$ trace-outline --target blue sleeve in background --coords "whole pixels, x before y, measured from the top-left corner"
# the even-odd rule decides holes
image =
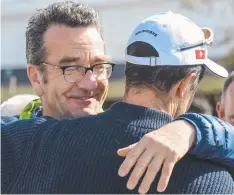
[[[19,116],[1,116],[1,125],[6,125],[10,124],[19,120]]]
[[[181,115],[174,120],[185,120],[194,126],[196,130],[196,143],[192,149],[188,152],[191,154],[203,159],[208,159],[212,161],[216,162],[229,167],[229,168],[234,169],[234,127],[228,123],[213,116],[205,115],[203,114],[188,113]]]

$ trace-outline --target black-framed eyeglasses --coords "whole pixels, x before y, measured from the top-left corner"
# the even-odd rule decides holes
[[[45,63],[43,61],[42,65],[50,66],[54,68],[62,70],[63,75],[66,82],[70,82],[73,83],[81,81],[89,69],[97,80],[104,80],[108,79],[111,75],[113,71],[115,64],[110,62],[100,63],[94,65],[90,67],[80,66],[82,65],[64,66],[59,66],[51,64]]]

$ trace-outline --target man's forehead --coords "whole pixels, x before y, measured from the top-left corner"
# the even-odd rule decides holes
[[[44,36],[44,44],[47,45],[61,45],[59,46],[66,45],[71,45],[71,46],[80,48],[80,47],[84,48],[84,47],[93,45],[95,47],[99,47],[104,45],[102,38],[100,34],[95,27],[91,26],[87,27],[80,27],[74,28],[63,26],[58,26],[54,25],[56,26],[51,26],[46,32]]]
[[[96,54],[94,55],[90,54],[92,55],[80,55],[72,56],[70,55],[64,56],[60,59],[58,63],[60,64],[76,62],[81,63],[90,62],[92,65],[92,63],[105,62],[110,61],[110,59],[105,55],[99,54],[101,55]]]
[[[60,63],[60,64],[77,62],[82,63],[88,63],[92,61],[105,61],[108,59],[105,55],[105,46],[103,41],[100,35],[95,28],[91,27],[83,28],[75,28],[75,29],[61,26],[63,27],[54,26],[49,29],[46,33],[44,39],[44,45],[47,55],[48,60],[54,63]]]
[[[89,42],[90,43],[86,42],[82,41],[82,40],[78,42],[78,40],[76,43],[72,42],[62,41],[64,40],[59,40],[55,41],[56,40],[52,41],[44,41],[44,47],[50,50],[54,48],[55,49],[68,49],[85,50],[97,50],[104,49],[105,47],[105,45],[103,41]]]
[[[48,53],[61,52],[65,53],[70,52],[80,52],[87,51],[104,52],[105,48],[105,45],[102,39],[100,38],[93,38],[89,36],[88,35],[88,39],[86,36],[79,36],[71,38],[69,38],[69,33],[68,36],[51,36],[47,36],[47,38],[44,38],[44,46],[46,49],[46,50]]]
[[[73,58],[73,57],[82,59],[83,60],[87,58],[94,58],[95,56],[99,56],[96,58],[106,58],[105,53],[105,48],[103,44],[101,45],[102,44],[93,45],[95,44],[90,45],[86,44],[81,45],[79,44],[59,44],[57,43],[53,45],[45,45],[45,49],[47,54],[47,56],[56,56],[61,59],[64,58]]]

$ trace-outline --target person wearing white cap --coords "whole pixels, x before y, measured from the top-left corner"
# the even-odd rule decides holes
[[[181,158],[187,153],[189,147],[194,146],[189,152],[193,154],[197,152],[199,157],[204,158],[210,157],[215,162],[221,156],[224,163],[233,163],[232,139],[232,134],[228,131],[234,127],[212,117],[194,114],[181,115],[176,119],[188,121],[176,121],[163,127],[162,126],[173,121],[173,117],[183,113],[195,90],[201,74],[202,68],[185,70],[185,72],[174,69],[175,75],[169,72],[173,76],[168,80],[162,80],[166,76],[163,68],[160,73],[153,71],[157,66],[135,65],[127,63],[126,74],[126,92],[123,101],[115,103],[106,111],[100,114],[72,119],[57,120],[50,117],[45,117],[19,121],[2,127],[2,193],[9,193],[102,193],[106,194],[129,193],[125,186],[127,180],[118,176],[117,171],[122,160],[116,153],[117,149],[140,140],[139,147],[133,147],[129,154],[137,148],[137,152],[132,156],[138,157],[139,152],[144,154],[135,168],[139,166],[144,169],[133,170],[133,174],[140,177],[149,164],[148,169],[138,192],[143,193],[147,192],[153,180],[158,183],[158,177],[154,180],[156,174],[162,165],[162,177],[166,176],[165,171],[170,173],[177,161],[182,158],[175,167],[171,180],[165,193],[205,193],[209,194],[218,193],[234,193],[234,186],[231,176],[222,165],[188,156]],[[141,49],[150,53],[143,56],[141,51],[134,47],[135,41],[127,47],[128,55],[143,57],[151,56],[158,57],[153,47],[141,43]],[[128,184],[129,189],[134,188],[136,184],[131,175]],[[124,176],[128,167],[121,167],[119,174]],[[149,149],[150,141],[145,146],[149,137],[152,143],[158,143]],[[156,194],[156,189],[152,186],[148,192]],[[188,127],[185,132],[180,130],[181,126]],[[165,143],[169,149],[161,147],[161,143]],[[129,148],[118,151],[120,155]],[[154,148],[164,150],[157,153]],[[156,36],[155,32],[149,31],[151,35]],[[194,140],[194,128],[196,132],[196,140]],[[167,177],[161,179],[167,183]],[[172,145],[175,151],[170,151]],[[217,150],[222,152],[217,156]],[[142,143],[145,147],[141,150]],[[173,131],[173,134],[167,133]],[[135,188],[133,193],[137,192]],[[195,70],[198,75],[194,74]],[[215,124],[215,127],[210,124]]]
[[[149,44],[155,51],[154,55],[144,56],[136,56],[126,53],[126,62],[133,64],[141,65],[156,66],[164,65],[169,66],[174,66],[203,65],[213,73],[219,76],[224,78],[228,77],[228,73],[226,69],[209,59],[208,58],[208,46],[211,46],[213,41],[213,31],[208,28],[200,28],[193,22],[187,18],[185,16],[168,11],[169,12],[154,15],[141,22],[137,28],[134,31],[128,41],[128,46],[135,42],[143,42]]]
[[[142,21],[133,31],[127,43],[126,52],[126,81],[125,100],[135,104],[156,109],[169,115],[175,117],[186,112],[191,104],[198,85],[204,74],[205,68],[220,77],[224,78],[228,77],[228,71],[208,58],[208,47],[212,45],[213,39],[213,31],[208,28],[201,28],[185,16],[168,11],[154,15]],[[159,169],[153,160],[148,160],[156,158],[158,162],[157,153],[151,148],[156,148],[159,140],[154,140],[155,133],[152,133],[144,138],[137,144],[131,145],[118,151],[120,156],[127,156],[119,170],[119,176],[126,176],[134,165],[136,165],[131,174],[128,185],[129,190],[135,188],[140,178],[148,167],[142,183],[139,189],[140,192],[145,193],[149,190],[151,184]],[[167,172],[167,176],[171,174],[174,164],[169,163],[163,167],[162,172]],[[163,191],[170,177],[166,179],[160,180],[158,186],[158,190]]]

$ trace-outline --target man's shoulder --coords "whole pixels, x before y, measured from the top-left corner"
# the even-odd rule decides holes
[[[67,125],[76,125],[80,127],[82,127],[84,125],[85,128],[88,128],[90,126],[96,126],[100,124],[103,124],[103,121],[107,121],[108,117],[108,115],[104,112],[96,115],[90,115],[79,117],[74,118],[70,118],[59,120],[58,125],[66,126]]]
[[[170,189],[176,189],[181,192],[188,194],[192,193],[201,194],[212,194],[216,192],[220,194],[229,193],[234,192],[234,182],[230,173],[221,165],[212,162],[208,160],[200,159],[189,155],[184,156],[175,166],[172,176],[171,176],[169,185],[165,193],[170,193]]]
[[[198,179],[198,181],[201,176],[205,179],[206,178],[207,185],[214,185],[212,184],[214,181],[219,183],[225,182],[223,184],[228,181],[232,181],[231,173],[227,171],[227,170],[223,165],[204,159],[200,159],[194,156],[188,154],[178,162],[175,168],[175,174],[181,172],[180,174],[182,177],[181,173],[183,172],[183,175],[190,175],[191,179],[193,177]],[[222,181],[220,181],[216,178],[222,178]],[[232,184],[234,184],[233,181]]]

